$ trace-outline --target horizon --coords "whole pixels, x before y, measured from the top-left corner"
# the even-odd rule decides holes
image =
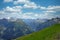
[[[11,20],[11,19],[14,20],[19,20],[21,19],[24,20],[22,19],[27,20],[33,20],[32,18],[30,19],[18,18],[2,18],[2,19]],[[43,19],[39,18],[34,19],[35,20],[48,20],[55,19],[59,18],[60,20],[60,17],[54,17],[56,18],[46,19],[47,18]],[[1,17],[0,19],[1,20]]]

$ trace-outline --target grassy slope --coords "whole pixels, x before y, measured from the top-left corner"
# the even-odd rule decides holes
[[[56,24],[52,26],[44,29],[40,31],[30,34],[26,36],[22,36],[22,37],[15,39],[18,40],[58,40],[57,37],[57,36],[60,32],[60,24]]]

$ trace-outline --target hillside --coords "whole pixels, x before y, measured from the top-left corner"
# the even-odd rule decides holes
[[[40,31],[30,34],[26,36],[22,36],[21,38],[17,38],[16,40],[60,40],[60,24],[56,24],[54,25],[53,25],[50,27],[44,29]]]

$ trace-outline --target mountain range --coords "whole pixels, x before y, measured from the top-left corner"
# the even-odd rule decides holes
[[[12,19],[7,19],[3,18],[5,19],[0,19],[0,40],[9,40],[17,38],[31,33],[42,30],[43,29],[51,26],[52,25],[57,24],[55,23],[60,23],[60,18],[56,17],[58,18],[46,19],[16,19],[18,20]]]

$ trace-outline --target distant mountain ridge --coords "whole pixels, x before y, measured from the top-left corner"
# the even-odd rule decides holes
[[[52,25],[56,23],[59,23],[60,22],[60,18],[56,17],[58,18],[46,19],[25,19],[24,22],[31,27],[33,28],[31,29],[34,29],[36,31],[40,30],[44,28]]]
[[[49,27],[54,24],[59,23],[60,23],[60,18],[56,17],[58,18],[54,18],[47,20],[49,19],[12,19],[14,18],[10,19],[7,19],[3,18],[5,19],[0,19],[0,40],[3,40],[1,39],[6,40],[11,40],[13,37],[13,39],[19,37],[29,34],[33,32],[35,32],[43,29]]]
[[[21,20],[11,21],[10,21],[6,19],[0,19],[0,40],[3,40],[1,39],[6,40],[11,40],[13,38],[19,37],[33,32],[33,30],[30,30],[32,29]]]

